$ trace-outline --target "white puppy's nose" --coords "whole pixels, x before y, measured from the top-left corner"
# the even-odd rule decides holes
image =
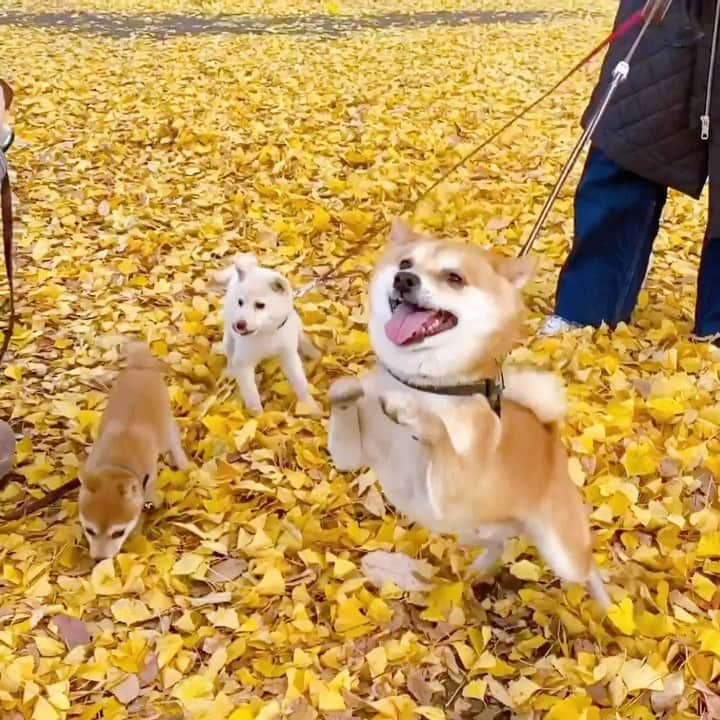
[[[247,331],[247,322],[243,320],[239,320],[235,322],[234,327],[237,332],[242,333],[246,331]]]

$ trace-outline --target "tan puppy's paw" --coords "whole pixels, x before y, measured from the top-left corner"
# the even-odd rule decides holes
[[[330,388],[329,395],[330,401],[332,405],[342,408],[346,408],[360,400],[364,395],[363,385],[359,379],[352,377],[343,377],[333,382]]]
[[[418,408],[416,403],[412,396],[406,393],[392,392],[380,397],[380,402],[383,412],[389,419],[398,424],[414,427],[419,424]]]

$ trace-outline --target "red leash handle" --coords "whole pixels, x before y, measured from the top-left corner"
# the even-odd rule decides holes
[[[641,10],[636,12],[624,21],[593,50],[584,60],[588,61],[597,55],[606,47],[629,32],[645,20],[644,10]]]

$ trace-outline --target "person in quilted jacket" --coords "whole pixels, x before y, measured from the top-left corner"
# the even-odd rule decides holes
[[[669,187],[698,199],[709,177],[709,205],[707,227],[700,259],[694,333],[697,337],[720,339],[720,147],[720,57],[716,58],[720,17],[719,0],[671,0],[661,21],[652,24],[638,47],[628,78],[619,88],[594,134],[575,198],[574,243],[559,276],[554,315],[548,318],[541,334],[556,334],[577,325],[614,325],[629,321],[642,287]],[[638,34],[632,31],[611,45],[583,121],[585,126],[606,93],[616,64],[623,59]],[[615,26],[645,6],[644,0],[621,0]]]

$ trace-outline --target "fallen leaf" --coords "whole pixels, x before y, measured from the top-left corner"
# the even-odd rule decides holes
[[[85,623],[80,619],[64,615],[54,616],[52,621],[56,627],[61,638],[65,643],[69,649],[88,644],[92,641],[89,632]]]
[[[390,553],[383,551],[375,551],[365,555],[362,560],[361,565],[364,575],[374,584],[379,587],[390,581],[403,591],[421,591],[427,589],[429,585],[426,579],[431,571],[427,564],[409,557],[403,553]]]
[[[121,682],[112,689],[113,696],[114,695],[122,705],[128,705],[140,695],[140,683],[137,675],[131,674],[125,677]]]
[[[149,652],[145,657],[144,663],[142,668],[138,674],[138,680],[141,688],[147,687],[153,685],[159,673],[159,663],[158,658],[155,653]]]
[[[651,703],[653,709],[657,714],[675,708],[683,696],[685,691],[685,684],[683,675],[680,671],[668,675],[662,679],[663,689],[659,691],[653,691],[651,694]]]
[[[146,605],[142,601],[135,599],[121,599],[112,604],[111,609],[114,618],[118,621],[127,625],[131,625],[145,622],[151,618],[152,614]]]

